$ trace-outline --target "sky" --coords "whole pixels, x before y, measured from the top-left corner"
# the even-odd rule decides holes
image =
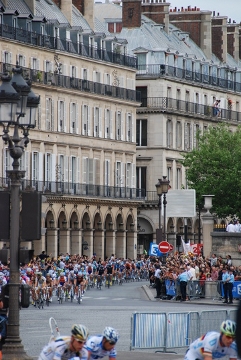
[[[187,7],[189,4],[192,8],[196,6],[202,10],[206,10],[215,11],[216,16],[218,12],[221,16],[228,16],[228,19],[231,18],[231,22],[236,21],[236,23],[240,23],[241,21],[241,0],[167,0],[165,1],[171,3],[170,8],[173,8],[178,7],[176,8]],[[95,0],[95,2],[103,2],[103,3],[107,0]]]

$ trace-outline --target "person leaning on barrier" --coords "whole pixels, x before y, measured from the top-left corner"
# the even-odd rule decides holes
[[[227,356],[229,357],[229,360],[236,360],[238,355],[237,354],[237,346],[235,342],[236,328],[236,322],[229,320],[227,320],[222,322],[220,329],[220,332],[212,331],[208,332],[200,337],[190,344],[185,356],[184,360],[192,360],[196,359],[201,360],[209,360],[216,359]]]
[[[84,347],[84,346],[89,334],[88,329],[84,325],[78,324],[73,324],[71,331],[71,336],[60,336],[53,340],[46,346],[43,349],[38,359],[39,360],[63,360],[70,359],[74,358],[80,360],[88,360],[88,351]]]

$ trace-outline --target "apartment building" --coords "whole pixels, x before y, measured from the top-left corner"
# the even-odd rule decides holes
[[[135,86],[137,63],[136,56],[128,54],[125,39],[118,39],[108,31],[100,21],[96,21],[96,29],[94,29],[94,1],[84,0],[69,0],[63,1],[53,0],[0,0],[0,50],[2,55],[1,72],[10,71],[18,63],[23,69],[23,77],[31,79],[33,92],[41,97],[35,127],[30,132],[30,142],[21,159],[20,168],[27,171],[22,184],[22,190],[29,191],[40,190],[47,200],[42,204],[42,240],[25,241],[21,238],[21,248],[32,250],[37,255],[43,250],[55,257],[61,253],[82,254],[90,256],[94,254],[102,259],[113,254],[119,257],[135,258],[137,254],[137,209],[142,201],[142,191],[136,188],[136,108],[140,105]],[[7,170],[11,169],[11,159],[8,148],[4,142],[0,142],[1,159],[0,164],[1,190],[8,189]],[[2,245],[7,239],[1,239]]]
[[[196,7],[173,9],[163,0],[123,0],[121,5],[116,3],[95,4],[95,13],[98,20],[105,24],[107,30],[115,35],[117,39],[125,38],[127,42],[126,49],[138,58],[138,69],[136,77],[136,89],[141,92],[141,107],[137,108],[136,125],[136,141],[137,145],[136,164],[136,186],[145,189],[145,202],[138,208],[138,245],[140,250],[149,248],[149,243],[156,240],[156,230],[159,226],[158,201],[155,185],[162,176],[167,176],[171,186],[169,191],[187,188],[185,170],[181,164],[182,154],[197,147],[196,134],[198,130],[203,132],[210,126],[215,126],[220,122],[227,122],[234,128],[238,125],[240,118],[241,71],[240,62],[241,47],[239,26],[227,19],[209,11],[203,11]],[[181,217],[177,218],[170,216],[166,219],[168,239],[175,245],[176,234],[183,235],[185,225],[188,230],[188,237],[193,244],[202,241],[200,213],[197,208],[197,216],[185,219]],[[216,99],[221,100],[221,110],[220,117],[216,117],[213,111],[213,104]]]

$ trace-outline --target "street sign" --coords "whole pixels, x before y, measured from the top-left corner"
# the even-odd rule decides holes
[[[173,249],[173,245],[171,244],[169,244],[169,250],[172,251]]]
[[[160,251],[160,252],[164,254],[169,252],[170,248],[170,245],[167,241],[163,241],[159,243],[158,247]]]

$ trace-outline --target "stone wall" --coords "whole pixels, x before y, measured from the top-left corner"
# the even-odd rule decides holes
[[[226,258],[227,255],[231,255],[232,259],[232,264],[236,266],[237,266],[241,265],[241,252],[239,252],[239,244],[241,250],[241,233],[237,233],[217,232],[213,232],[211,233],[212,241],[212,253],[214,253],[218,256],[223,256],[221,257]]]

